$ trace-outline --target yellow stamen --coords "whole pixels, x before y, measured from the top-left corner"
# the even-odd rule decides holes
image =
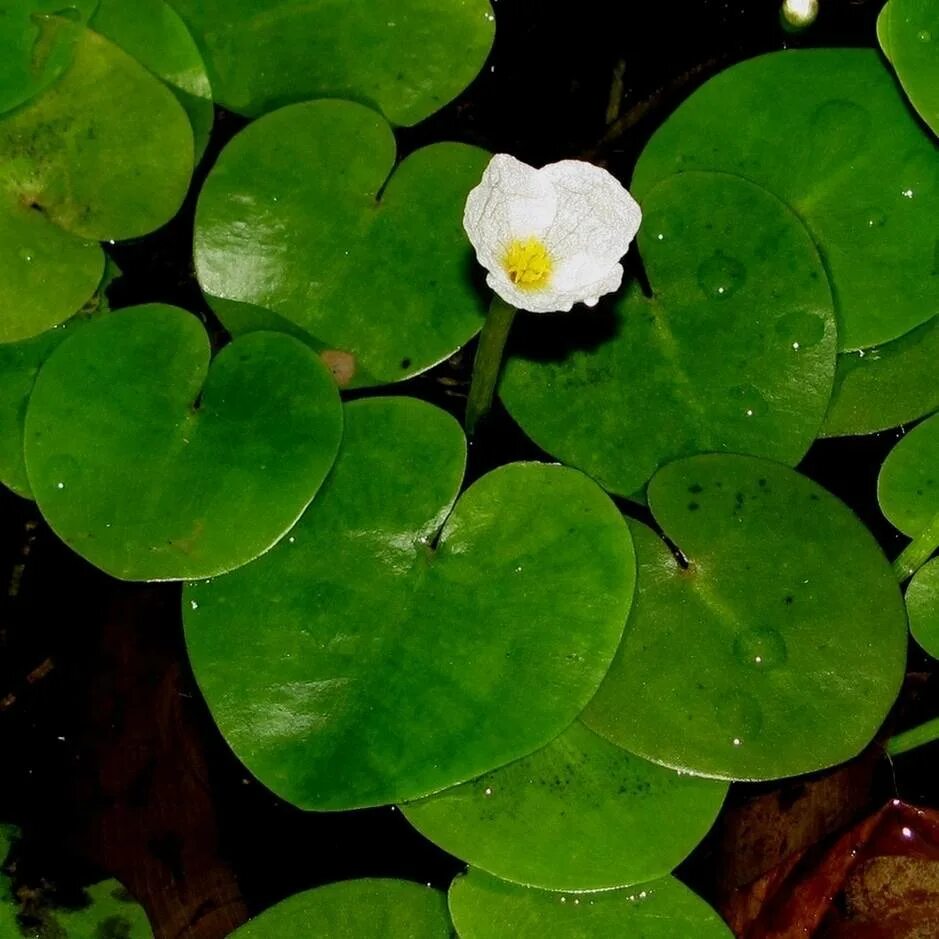
[[[511,281],[522,289],[536,290],[546,286],[552,271],[552,261],[544,244],[534,237],[526,240],[515,240],[507,247],[503,260],[503,265]]]

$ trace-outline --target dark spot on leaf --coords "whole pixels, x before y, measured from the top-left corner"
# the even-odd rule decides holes
[[[700,507],[699,503],[695,501],[688,502],[688,511],[697,511]]]
[[[408,369],[411,365],[411,358],[406,357],[401,360],[400,365],[401,369]]]
[[[111,916],[99,923],[95,931],[95,939],[130,939],[132,927],[132,923],[127,919],[121,916]]]
[[[759,480],[758,478],[758,485],[762,488],[766,486],[767,482],[768,481],[764,478],[760,478]]]
[[[703,488],[700,484],[696,483],[688,487],[688,492],[692,494],[698,494],[702,492]]]
[[[786,595],[784,598],[784,602],[788,607],[794,603],[794,597],[791,595]]]

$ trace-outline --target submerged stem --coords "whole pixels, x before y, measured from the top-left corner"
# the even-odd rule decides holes
[[[939,514],[937,514],[920,534],[914,538],[893,563],[893,568],[896,575],[901,584],[911,577],[928,561],[939,545]]]
[[[490,411],[501,367],[505,346],[516,312],[514,308],[499,297],[495,296],[482,329],[476,354],[466,410],[465,423],[467,435],[472,437],[478,423]]]
[[[939,718],[935,718],[911,729],[895,735],[888,740],[885,748],[888,755],[894,757],[935,741],[939,739]]]

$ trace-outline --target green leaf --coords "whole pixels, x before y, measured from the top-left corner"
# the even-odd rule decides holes
[[[665,533],[687,560],[687,570],[677,563],[664,543],[638,523],[632,528],[640,560],[637,600],[619,652],[601,689],[582,717],[589,727],[632,752],[676,768],[715,777],[751,780],[797,775],[840,763],[854,756],[871,740],[895,699],[905,671],[907,622],[895,576],[872,536],[844,504],[798,473],[768,461],[733,455],[704,455],[669,464],[654,477],[648,489],[650,508]]]
[[[214,119],[212,92],[204,63],[194,40],[179,15],[163,0],[135,0],[131,5],[124,0],[99,0],[99,6],[91,22],[92,28],[115,43],[168,85],[188,115],[194,133],[196,158],[201,157],[208,141]]]
[[[542,750],[467,783],[402,807],[407,818],[420,832],[449,853],[502,878],[524,884],[553,890],[588,890],[622,886],[660,878],[675,868],[695,847],[715,820],[727,790],[726,784],[683,775],[634,756],[600,738],[577,722]]]
[[[939,557],[927,563],[916,572],[908,585],[905,597],[911,633],[918,644],[933,658],[939,658]]]
[[[152,939],[153,935],[146,913],[133,899],[117,880],[108,880],[86,888],[88,905],[78,910],[58,908],[51,912],[52,920],[64,933],[66,939],[145,939]]]
[[[894,68],[912,104],[934,133],[939,134],[939,5],[933,0],[891,0],[881,11],[877,25],[878,37],[884,51]]]
[[[355,371],[364,370],[383,383],[403,379],[437,364],[469,340],[479,330],[485,310],[483,294],[472,283],[472,253],[461,224],[466,193],[477,183],[489,156],[477,148],[451,143],[435,144],[413,153],[394,170],[395,144],[391,128],[379,115],[359,105],[341,101],[318,101],[282,109],[250,125],[229,144],[209,176],[198,203],[195,238],[195,260],[199,281],[210,302],[217,298],[265,308],[298,325],[325,347],[352,355]],[[227,306],[216,307],[224,320]]]
[[[830,437],[873,433],[916,420],[939,409],[939,383],[935,379],[936,362],[939,358],[939,315],[906,334],[880,347],[838,354],[835,387],[821,435]]]
[[[186,191],[192,167],[192,135],[187,116],[167,88],[119,48],[91,31],[65,24],[61,28],[77,30],[73,64],[57,82],[27,105],[0,119],[0,161],[5,168],[0,194],[0,343],[34,337],[71,316],[94,292],[103,274],[104,255],[95,241],[124,239],[142,235],[164,223],[176,212]]]
[[[922,533],[939,512],[939,414],[920,423],[896,444],[884,462],[878,479],[878,500],[885,517],[900,531],[912,538]]]
[[[195,675],[216,721],[231,747],[253,774],[282,797],[305,809],[343,809],[411,800],[477,776],[544,746],[570,724],[597,689],[617,647],[633,594],[634,557],[628,531],[619,512],[597,486],[577,471],[534,463],[509,464],[481,478],[455,503],[465,465],[465,437],[451,416],[414,398],[379,398],[347,404],[345,434],[337,463],[322,493],[288,537],[265,557],[231,576],[186,586],[183,601],[187,643]]]
[[[670,877],[636,888],[567,895],[513,885],[471,868],[467,875],[456,878],[450,886],[449,897],[451,916],[461,939],[680,939],[732,939],[732,935],[715,911],[678,881]]]
[[[29,100],[57,79],[70,63],[73,43],[79,34],[69,26],[73,23],[85,24],[94,11],[98,0],[70,0],[67,4],[59,0],[4,0],[0,24],[0,113],[11,110]]]
[[[409,881],[384,879],[363,879],[335,883],[299,894],[282,901],[235,931],[230,939],[360,939],[450,939],[452,932],[445,896],[440,892]]]
[[[42,513],[56,533],[78,553],[113,576],[143,581],[212,576],[246,563],[267,550],[292,526],[319,488],[334,459],[341,434],[341,407],[333,380],[311,352],[294,338],[272,333],[254,333],[227,346],[209,366],[209,340],[197,318],[177,308],[154,304],[125,310],[97,320],[74,332],[49,356],[36,381],[26,415],[25,450],[29,482]]]
[[[63,324],[33,338],[13,343],[0,344],[0,482],[22,498],[32,498],[25,467],[24,448],[24,427],[28,401],[37,375],[43,363],[73,329],[87,322],[89,317],[109,310],[106,289],[120,273],[114,264],[110,263],[95,295],[77,314]]]
[[[640,250],[655,296],[647,299],[635,282],[607,313],[579,311],[570,317],[532,317],[528,334],[516,343],[501,384],[502,400],[532,440],[557,457],[588,472],[609,489],[626,497],[638,492],[661,464],[675,458],[709,450],[750,453],[795,464],[814,440],[826,410],[834,374],[836,334],[828,282],[814,245],[798,219],[777,199],[752,184],[724,174],[690,173],[672,177],[646,194]]]
[[[935,315],[939,301],[939,278],[935,278],[936,218],[939,213],[939,161],[934,142],[924,134],[877,52],[864,49],[815,49],[772,53],[741,63],[715,76],[681,105],[654,136],[640,158],[632,185],[641,201],[655,182],[677,171],[714,170],[740,175],[778,195],[801,217],[815,239],[828,268],[836,301],[841,351],[872,347],[904,334]]]
[[[220,105],[254,118],[281,106],[314,98],[346,98],[377,106],[394,125],[414,125],[458,95],[480,71],[493,41],[495,23],[489,0],[369,0],[368,4],[340,0],[172,0],[204,50],[213,87]]]

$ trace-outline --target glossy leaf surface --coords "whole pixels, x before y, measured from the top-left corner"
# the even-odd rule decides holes
[[[571,723],[598,687],[618,644],[632,597],[635,562],[628,531],[619,512],[596,485],[577,471],[534,463],[510,464],[483,476],[457,500],[465,459],[465,439],[457,423],[445,413],[413,398],[380,398],[349,403],[340,457],[321,494],[287,538],[261,560],[227,577],[186,586],[183,603],[187,643],[196,678],[226,740],[254,775],[286,800],[307,809],[342,809],[412,800],[479,775],[544,746]]]
[[[439,143],[414,152],[394,170],[395,141],[388,123],[367,108],[344,101],[316,101],[279,110],[252,124],[230,143],[211,172],[200,197],[196,219],[195,256],[198,278],[211,303],[214,297],[267,309],[306,330],[322,347],[351,355],[354,373],[364,371],[383,383],[409,377],[441,361],[470,339],[481,327],[485,298],[472,279],[471,249],[461,226],[466,193],[477,183],[489,155],[462,144]],[[215,306],[226,323],[227,303]]]
[[[530,323],[530,335],[516,343],[501,384],[501,396],[513,417],[536,443],[561,460],[583,469],[612,491],[628,497],[640,490],[660,465],[678,457],[709,451],[747,452],[795,464],[813,441],[826,411],[834,373],[836,339],[832,303],[824,268],[803,225],[779,200],[748,182],[722,174],[694,173],[672,177],[645,195],[639,249],[655,296],[646,299],[638,283],[631,283],[612,309],[578,310],[569,317],[538,318]]]
[[[785,201],[805,223],[815,239],[829,271],[839,319],[839,349],[869,348],[902,335],[935,315],[939,298],[939,280],[934,276],[937,215],[939,211],[939,160],[934,141],[926,136],[878,53],[864,49],[789,50],[755,58],[723,71],[694,93],[666,122],[643,151],[632,186],[641,202],[655,182],[677,171],[714,170],[740,175],[762,186]]]
[[[225,108],[254,117],[287,104],[318,98],[346,98],[376,106],[394,124],[413,125],[434,112],[462,91],[481,69],[494,38],[494,16],[488,0],[371,0],[351,3],[345,0],[174,0],[174,5],[184,17],[205,52],[216,97]]]
[[[933,559],[915,573],[906,590],[906,601],[911,633],[918,644],[932,657],[939,658],[939,559]]]
[[[629,750],[669,766],[711,776],[738,779],[767,779],[814,771],[850,759],[872,739],[893,703],[905,671],[907,622],[895,576],[872,536],[842,503],[802,475],[766,460],[727,455],[705,455],[671,463],[653,478],[647,494],[655,519],[688,562],[683,568],[660,539],[639,524],[633,526],[639,558],[637,601],[617,657],[601,689],[583,716],[588,726]]]
[[[35,383],[26,416],[25,447],[28,480],[43,515],[58,535],[78,553],[110,574],[126,579],[155,580],[214,575],[246,563],[268,549],[296,520],[317,491],[335,459],[341,433],[341,408],[333,380],[309,349],[292,337],[261,332],[229,344],[210,364],[208,339],[198,319],[177,308],[150,304],[121,311],[75,330],[46,361]]]
[[[410,881],[383,879],[363,879],[334,883],[290,897],[264,912],[234,932],[231,939],[365,939],[450,939],[452,932],[445,896],[438,891]]]
[[[6,168],[0,192],[0,343],[34,336],[69,318],[93,293],[102,276],[104,257],[96,242],[141,236],[164,223],[176,212],[187,189],[193,161],[192,134],[186,114],[165,86],[128,55],[98,34],[67,24],[61,27],[79,30],[73,46],[74,62],[60,79],[26,106],[0,118],[0,161]]]
[[[821,435],[829,437],[872,433],[916,420],[939,409],[939,382],[935,382],[935,367],[939,357],[939,317],[934,317],[904,336],[876,348],[843,353],[838,356],[834,391]]]
[[[450,911],[460,939],[626,939],[676,939],[680,937],[699,939],[731,939],[731,934],[715,911],[678,881],[670,877],[639,887],[591,893],[567,894],[528,888],[499,880],[472,868],[467,875],[454,879],[449,892]]]
[[[111,40],[167,84],[185,110],[192,126],[197,158],[204,152],[214,120],[212,92],[205,66],[197,45],[177,12],[163,0],[135,0],[131,5],[122,0],[98,0],[98,8],[90,24],[93,29]]]
[[[881,11],[877,25],[878,37],[906,92],[915,108],[934,133],[939,134],[939,7],[934,0],[891,0]]]
[[[889,521],[907,536],[914,537],[921,533],[939,512],[939,416],[933,416],[918,425],[898,442],[884,462],[878,481],[878,499],[882,510]]]
[[[510,881],[553,890],[588,890],[622,886],[656,879],[672,871],[710,829],[726,793],[726,783],[686,776],[629,754],[576,723],[538,752],[462,785],[401,808],[410,822],[430,840],[470,864]]]

